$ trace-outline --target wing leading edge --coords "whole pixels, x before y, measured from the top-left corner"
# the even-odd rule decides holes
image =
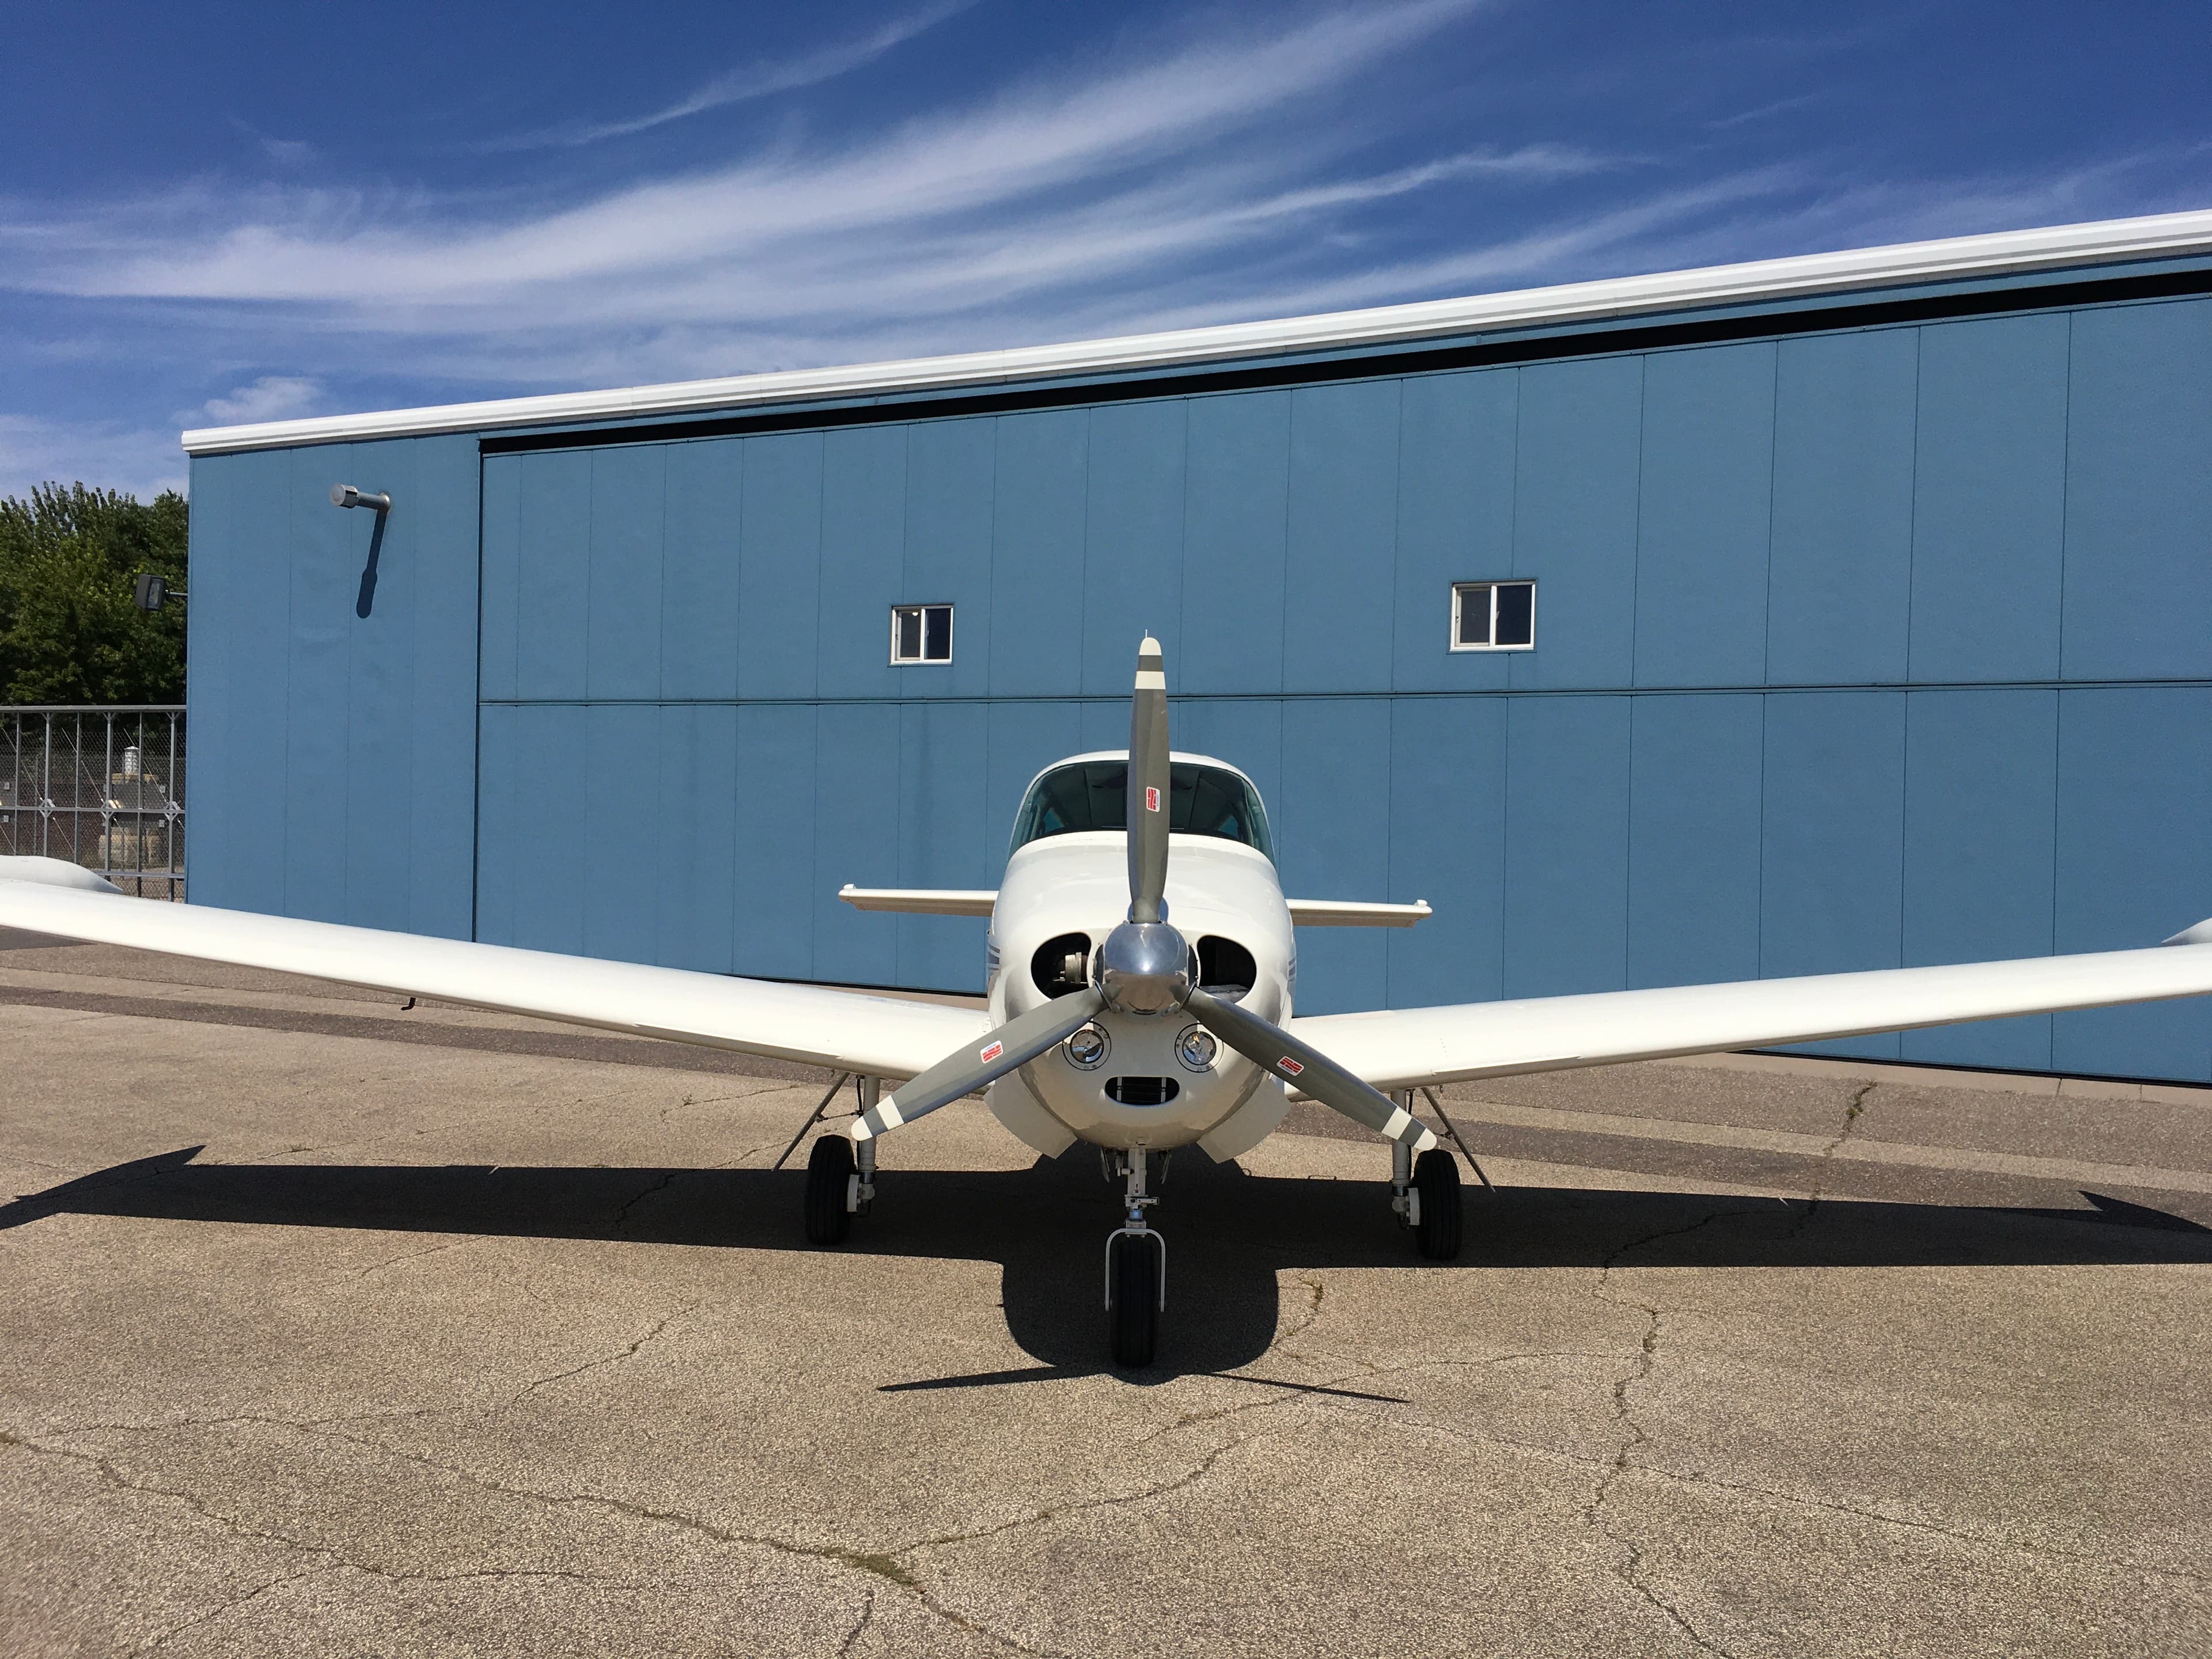
[[[982,1010],[876,996],[822,987],[785,984],[198,906],[166,904],[14,879],[0,879],[0,924],[47,934],[306,975],[374,989],[900,1079],[916,1075],[990,1027]]]
[[[2186,943],[2120,951],[1607,993],[1294,1018],[1287,1029],[1384,1091],[1486,1078],[1835,1038],[1978,1020],[2212,994],[2212,943]]]

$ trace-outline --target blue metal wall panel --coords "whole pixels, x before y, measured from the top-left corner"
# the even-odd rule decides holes
[[[848,883],[862,887],[901,885],[900,843],[903,819],[884,800],[889,781],[899,779],[902,717],[899,704],[886,702],[823,704],[818,711],[814,783],[813,978],[841,983],[890,986],[900,983],[896,917],[857,911],[836,898],[836,890]],[[739,871],[740,881],[760,881],[765,872],[750,868]],[[970,973],[980,987],[980,946]]]
[[[521,457],[520,555],[514,565],[520,591],[514,608],[516,622],[516,697],[526,700],[576,698],[586,695],[586,672],[588,653],[592,453],[557,451]]]
[[[1770,693],[1765,717],[1760,969],[1768,978],[1901,966],[1905,696],[1889,692]],[[1808,1046],[1808,1050],[1896,1059],[1897,1037],[1884,1036]]]
[[[572,953],[586,951],[586,890],[593,876],[586,865],[589,710],[582,704],[554,702],[517,706],[507,734],[514,747],[513,761],[497,765],[514,780],[508,845],[485,840],[479,848],[479,864],[506,859],[511,863],[514,898],[511,933],[504,939],[480,933],[489,942]],[[497,735],[495,728],[486,729],[487,744]]]
[[[1189,404],[1182,641],[1205,645],[1180,653],[1183,666],[1178,683],[1187,693],[1272,695],[1282,688],[1291,398],[1288,392],[1269,392],[1195,398]]]
[[[650,848],[656,866],[653,898],[655,916],[652,960],[665,965],[714,972],[735,972],[736,889],[738,882],[758,883],[764,875],[741,858],[737,815],[738,779],[738,709],[726,704],[669,706],[658,710],[658,788],[646,805],[650,814],[641,852]]]
[[[1272,809],[1279,864],[1285,886],[1294,895],[1322,898],[1378,896],[1389,891],[1391,812],[1391,704],[1382,698],[1296,698],[1283,704],[1283,750],[1288,760]],[[1382,1006],[1386,994],[1387,939],[1372,930],[1309,929],[1299,938],[1298,1008],[1317,1014]]]
[[[1425,898],[1436,911],[1429,921],[1389,935],[1387,1005],[1401,1006],[1494,1000],[1503,994],[1504,920],[1507,699],[1497,696],[1400,698],[1392,702],[1389,901],[1407,902]]]
[[[194,902],[272,913],[283,912],[284,839],[292,802],[284,763],[288,721],[291,495],[288,453],[272,452],[195,459],[192,468],[191,579],[188,734],[187,884]]]
[[[1509,654],[1449,651],[1452,584],[1512,574],[1518,373],[1510,369],[1413,377],[1401,383],[1392,669],[1394,687],[1401,691],[1493,690],[1506,685]]]
[[[517,659],[522,576],[522,495],[526,480],[525,457],[502,454],[482,460],[478,636],[478,689],[483,699],[511,702],[520,696]]]
[[[1655,355],[1645,366],[1640,499],[1634,586],[1635,616],[1634,684],[1647,687],[1753,686],[1764,680],[1776,364],[1776,347],[1764,343]]]
[[[738,685],[740,699],[811,698],[817,691],[816,634],[821,607],[820,551],[824,440],[819,433],[761,436],[744,441],[739,585],[736,618]]]
[[[667,495],[665,447],[647,446],[596,451],[592,457],[584,696],[593,700],[648,700],[659,695],[662,675],[662,536]]]
[[[811,703],[740,704],[737,710],[736,810],[733,841],[735,969],[741,974],[774,978],[806,978],[814,971],[812,933],[817,876],[814,866],[817,729],[816,708]]]
[[[2212,690],[2201,687],[2073,688],[2059,693],[2057,891],[2054,945],[2061,952],[2135,948],[2154,944],[2212,912]],[[2059,1015],[2055,1023],[2053,1063],[2058,1070],[2121,1076],[2212,1081],[2212,1000],[2195,1000]]]
[[[908,596],[904,574],[908,433],[903,426],[836,432],[825,434],[820,559],[821,599],[817,643],[818,686],[825,697],[896,696],[902,673],[918,672],[890,666],[890,605]]]
[[[2052,690],[2004,690],[1913,691],[1906,698],[1906,770],[1902,960],[1906,966],[2046,955],[2051,952],[2058,694]],[[1900,1051],[1906,1060],[1940,1064],[2002,1065],[2046,1071],[2051,1064],[2051,1021],[2035,1018],[1905,1033]]]
[[[1902,329],[1787,341],[1778,347],[1771,583],[1768,604],[1767,679],[1771,684],[1849,685],[1901,682],[1906,672],[1918,330]]]
[[[1391,582],[1399,474],[1399,381],[1385,381],[1303,389],[1293,395],[1285,586],[1283,686],[1290,693],[1388,690],[1390,685],[1395,605]]]
[[[971,639],[988,657],[990,693],[998,697],[1075,695],[1081,688],[1082,664],[1078,629],[1036,625],[1043,619],[1070,612],[1084,588],[1089,412],[1077,409],[1006,416],[997,421],[990,586],[992,611],[1006,620],[1024,619]]]
[[[416,609],[425,552],[418,462],[424,453],[413,443],[388,441],[353,447],[349,470],[417,509],[388,516],[380,538],[374,514],[330,509],[324,483],[325,511],[346,521],[357,550],[340,574],[354,600],[342,623],[347,644],[342,748],[344,803],[342,818],[331,830],[344,848],[344,881],[323,915],[380,927],[405,929],[412,918],[411,885],[415,669],[419,629]],[[375,547],[375,568],[368,566],[371,544]]]
[[[2069,319],[2062,315],[1983,319],[1921,330],[1910,616],[1910,673],[1923,683],[2051,680],[2057,676],[2066,473]]]
[[[671,700],[732,700],[738,695],[738,623],[741,578],[739,536],[744,508],[744,446],[727,441],[671,445],[665,452],[665,496],[661,507],[659,643],[657,696]],[[489,457],[486,470],[502,458]]]
[[[283,763],[287,811],[283,859],[283,914],[327,921],[344,915],[351,623],[374,515],[334,508],[328,499],[333,469],[343,477],[352,477],[350,446],[328,449],[290,452],[284,483],[290,502],[286,719]]]
[[[988,419],[966,419],[913,426],[908,431],[903,585],[894,603],[952,602],[957,605],[951,666],[916,665],[899,669],[899,694],[909,697],[981,696],[988,694],[993,615],[990,591],[997,422]],[[884,623],[888,656],[888,609]],[[1012,618],[1018,628],[1029,619]]]
[[[475,793],[477,837],[483,852],[473,870],[474,898],[469,936],[483,942],[507,945],[518,944],[519,864],[524,843],[519,770],[523,758],[523,726],[538,713],[513,703],[485,703],[480,710],[478,730],[480,750]]]
[[[1627,984],[1638,987],[1718,981],[1759,977],[1764,698],[1749,695],[1638,696],[1632,707]]]
[[[2063,673],[2072,680],[2212,677],[2212,301],[2083,311],[2073,318],[2066,497]]]
[[[1507,870],[1504,899],[1504,990],[1508,998],[1624,988],[1626,980],[1631,699],[1619,696],[1513,698],[1508,716]]]
[[[898,886],[972,889],[991,885],[998,866],[993,847],[1007,828],[985,823],[984,807],[988,785],[988,708],[978,702],[912,702],[902,706],[896,808],[898,842]],[[981,990],[986,924],[982,921],[921,915],[890,916],[897,939],[897,983]]]
[[[1278,838],[1286,766],[1284,702],[1276,698],[1177,701],[1174,693],[1177,681],[1171,669],[1170,677],[1172,742],[1176,750],[1210,755],[1240,769],[1259,788]],[[1129,732],[1128,704],[1087,704],[1085,712],[1085,746],[1127,748]]]
[[[643,703],[605,703],[584,709],[585,747],[582,773],[573,779],[574,809],[583,819],[581,859],[568,877],[582,890],[585,953],[631,961],[653,961],[658,957],[658,848],[663,808],[658,792],[660,780],[659,738],[666,711]],[[541,872],[544,880],[562,880],[564,872],[556,869]]]
[[[1514,575],[1537,579],[1537,649],[1509,657],[1510,684],[1516,689],[1618,687],[1632,684],[1643,359],[1632,357],[1547,365],[1520,370]]]
[[[1047,595],[1035,615],[1042,635],[1066,650],[1069,631],[1079,628],[1082,643],[1080,690],[1089,696],[1126,696],[1131,686],[1137,644],[1148,632],[1160,640],[1168,658],[1182,663],[1185,509],[1189,405],[1182,399],[1096,409],[1090,412],[1085,546],[1079,595],[1063,587]],[[1079,618],[1067,615],[1079,603]]]
[[[408,626],[412,645],[408,839],[409,906],[404,927],[441,937],[468,938],[471,931],[477,835],[471,811],[477,745],[477,727],[479,464],[475,445],[463,436],[416,442],[414,493],[418,510],[409,536],[416,566],[410,577],[414,613],[404,618],[395,609],[390,622]]]

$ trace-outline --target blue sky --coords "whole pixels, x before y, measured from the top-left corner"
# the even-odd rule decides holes
[[[383,3],[372,7],[81,5],[15,11],[0,59],[0,493],[52,476],[144,491],[183,480],[180,427],[845,362],[1300,313],[1825,249],[2212,205],[2211,24],[2197,3],[1607,4],[1583,0],[1370,0],[1357,5],[1054,7],[997,0],[895,0],[874,6]]]

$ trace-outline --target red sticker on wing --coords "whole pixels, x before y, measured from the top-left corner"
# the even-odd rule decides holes
[[[1278,1061],[1278,1069],[1291,1076],[1300,1075],[1304,1068],[1301,1063],[1291,1058],[1285,1057]]]
[[[1157,813],[1160,809],[1160,791],[1156,787],[1148,787],[1146,791],[1146,811]]]
[[[979,1059],[981,1063],[988,1064],[1000,1057],[1004,1051],[1003,1042],[994,1042],[981,1050]]]

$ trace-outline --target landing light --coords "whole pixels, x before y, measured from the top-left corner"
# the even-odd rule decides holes
[[[1218,1054],[1218,1046],[1215,1038],[1201,1026],[1194,1024],[1185,1029],[1178,1039],[1176,1051],[1179,1062],[1188,1069],[1198,1073],[1210,1071]]]
[[[1103,1062],[1108,1054],[1109,1042],[1105,1030],[1095,1024],[1080,1028],[1066,1040],[1063,1048],[1070,1063],[1083,1070],[1094,1070]]]

